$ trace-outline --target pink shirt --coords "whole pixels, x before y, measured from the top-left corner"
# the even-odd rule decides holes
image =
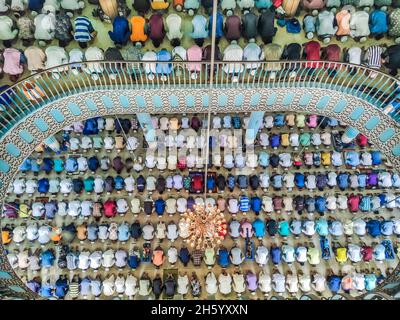
[[[317,115],[310,115],[307,122],[308,127],[313,128],[317,127]]]
[[[4,64],[3,69],[4,73],[11,75],[19,75],[23,73],[23,67],[20,62],[21,54],[22,53],[18,50],[13,48],[6,48],[3,53],[4,60]]]
[[[248,237],[246,236],[252,237],[254,233],[253,230],[252,225],[247,221],[241,223],[241,230],[240,235],[244,238]]]
[[[194,45],[188,49],[187,52],[187,57],[188,61],[201,61],[202,59],[202,50],[199,46],[195,45]],[[201,67],[201,64],[199,63],[189,63],[188,66],[189,71],[193,71],[197,72],[200,71]]]

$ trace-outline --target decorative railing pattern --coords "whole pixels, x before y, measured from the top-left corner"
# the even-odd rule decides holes
[[[274,61],[268,62],[252,61],[216,62],[212,68],[210,62],[163,62],[145,61],[137,62],[115,61],[90,61],[59,66],[36,73],[20,81],[0,93],[0,139],[16,123],[43,105],[61,98],[81,92],[105,89],[148,89],[185,88],[190,89],[210,87],[215,88],[285,88],[289,90],[295,88],[324,88],[353,95],[370,103],[396,120],[400,121],[400,110],[393,106],[393,102],[400,96],[399,81],[395,78],[377,70],[373,70],[363,66],[337,62],[315,61]],[[212,83],[210,83],[210,73],[214,71]]]

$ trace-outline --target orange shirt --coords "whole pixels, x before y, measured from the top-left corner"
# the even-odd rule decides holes
[[[53,227],[52,229],[51,236],[51,240],[55,242],[59,242],[61,239],[61,229],[57,227]]]
[[[336,14],[336,17],[338,29],[336,33],[336,35],[340,36],[349,35],[350,33],[350,22],[351,14],[346,10],[342,10]]]
[[[130,38],[132,42],[145,42],[148,38],[148,37],[145,33],[145,25],[146,21],[144,17],[138,16],[133,16],[131,19],[132,30]]]
[[[164,10],[168,8],[169,7],[169,3],[168,0],[151,0],[151,6],[153,10]]]
[[[5,244],[9,244],[11,241],[10,232],[8,231],[3,230],[2,233],[2,243]]]
[[[182,10],[184,6],[184,0],[173,0],[173,7],[176,8],[178,6],[180,6],[180,10]]]
[[[85,226],[81,225],[77,227],[77,235],[78,239],[82,241],[85,240],[86,240],[87,236],[87,228]]]
[[[162,250],[155,250],[153,253],[153,264],[156,266],[161,266],[163,263],[165,259],[164,254]]]

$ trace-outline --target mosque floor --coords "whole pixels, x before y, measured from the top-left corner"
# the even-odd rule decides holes
[[[173,267],[166,261],[161,269],[155,269],[151,263],[142,263],[138,269],[132,270],[127,267],[120,269],[114,267],[108,272],[101,267],[97,273],[90,269],[84,272],[78,269],[70,272],[65,269],[59,269],[56,265],[48,269],[43,269],[38,273],[34,273],[30,270],[15,270],[25,281],[37,277],[54,281],[62,274],[66,274],[70,278],[77,273],[81,278],[88,276],[99,276],[104,279],[111,273],[115,275],[124,275],[133,274],[139,279],[143,272],[148,272],[152,280],[157,273],[163,277],[171,271],[174,275],[186,273],[190,276],[194,271],[201,281],[202,289],[200,299],[265,299],[264,294],[258,290],[256,296],[247,292],[239,298],[234,291],[228,296],[218,293],[212,296],[208,295],[205,289],[205,277],[210,270],[202,263],[201,267],[194,267],[191,262],[186,268],[179,262]],[[261,267],[253,261],[244,261],[239,268],[244,271],[251,270],[257,274],[263,269],[271,275],[275,268],[284,275],[290,270],[296,275],[300,270],[305,274],[315,271],[325,276],[329,268],[335,272],[352,273],[355,269],[359,272],[365,270],[380,270],[384,275],[398,264],[398,258],[380,263],[373,261],[369,263],[361,262],[353,264],[348,261],[344,264],[339,264],[333,257],[329,260],[322,260],[317,266],[310,266],[307,262],[303,267],[297,263],[289,265],[284,262],[275,267],[270,260],[265,267]],[[144,241],[141,237],[138,242],[129,241],[125,243],[109,241],[92,243],[76,239],[68,245],[73,249],[91,251],[113,249],[123,249],[128,251],[135,246],[142,247]],[[288,195],[307,195],[348,194],[355,191],[349,190],[343,192],[338,189],[321,191],[313,190],[274,191],[271,187],[266,192],[260,188],[256,191],[244,191],[250,196],[256,194],[261,197],[266,194],[283,196]],[[118,193],[114,191],[110,196],[105,193],[99,195],[82,193],[79,197],[73,193],[66,196],[59,194],[47,198],[58,201],[86,200],[97,201],[105,201],[110,198],[116,199],[125,198],[129,203],[130,198],[125,191]],[[308,244],[313,243],[316,248],[320,248],[320,237],[316,234],[311,238],[302,235],[297,239],[290,235],[287,239],[277,236],[273,239],[266,236],[260,242],[268,248],[274,243],[280,246],[285,242],[295,247],[299,244]],[[172,190],[159,195],[157,191],[140,193],[134,192],[134,196],[138,196],[142,201],[148,197],[156,199],[160,196],[164,199],[171,197],[186,197],[190,195],[186,192]],[[368,245],[379,242],[384,238],[375,239],[367,235],[362,239],[355,235],[347,237],[343,236],[337,239],[330,239],[331,243],[338,242],[342,245],[350,243],[364,243]],[[361,212],[353,213],[346,211],[337,211],[333,213],[327,213],[325,218],[334,217],[342,220],[377,216],[371,212],[365,213]],[[92,221],[92,217],[87,221],[82,218],[74,219],[69,216],[62,217],[57,215],[53,221],[39,220],[40,225],[48,223],[52,225],[61,226],[73,222],[77,225]],[[37,242],[30,244],[27,240],[21,246],[11,242],[6,248],[10,253],[16,250],[31,249],[45,250]],[[262,220],[268,216],[276,219],[281,218],[288,220],[294,218],[300,219],[306,218],[295,213],[289,214],[285,212],[268,215],[262,211],[258,217]],[[135,178],[141,173],[145,178],[151,174],[156,177],[160,174],[167,176],[175,173],[156,169],[150,170],[145,167],[140,173],[133,173]],[[38,176],[34,177],[31,173],[17,175],[27,179],[31,178],[65,178],[65,173],[57,174],[53,172],[48,175],[41,171]],[[57,157],[66,158],[71,155],[80,155],[80,151],[76,153],[64,152],[56,156],[52,153],[33,153],[32,158]],[[116,152],[108,153],[103,149],[98,152],[90,150],[82,154],[86,157],[96,155],[99,159],[104,156],[112,158],[116,156]],[[134,134],[141,142],[139,148],[134,151],[135,156],[145,157],[145,151],[142,130]],[[307,169],[303,166],[295,172],[310,173],[323,172],[335,170],[334,166]],[[230,173],[236,174],[248,174],[248,170],[242,169],[236,169],[231,172],[222,167],[209,169],[226,176]],[[243,249],[246,241],[242,238],[234,240],[227,236],[223,243],[229,250],[235,242]],[[289,152],[293,155],[306,151],[316,151],[313,145],[304,150],[295,151],[293,148],[272,150],[268,147],[267,152]],[[150,220],[155,226],[160,220],[155,213],[149,218],[142,212],[138,217],[142,225]],[[132,224],[136,218],[129,212],[123,216],[117,216],[111,220],[120,223],[124,221]],[[155,237],[151,245],[153,250],[159,243],[166,253],[171,243],[167,238],[160,242]],[[280,166],[276,171],[270,168],[264,169],[258,166],[253,173],[259,175],[262,171],[271,174],[285,172]],[[36,192],[32,198],[25,194],[17,199],[20,203],[26,201],[30,204],[42,196]],[[279,128],[275,127],[269,132],[262,128],[262,132],[275,133],[303,132],[298,129],[289,131],[287,127]],[[3,227],[8,224],[14,226],[29,222],[21,219],[5,219],[2,222]],[[223,197],[233,197],[238,198],[243,192],[236,187],[233,192],[225,191]],[[177,224],[180,218],[178,213],[169,218],[165,213],[162,219],[166,224],[171,221]],[[391,218],[395,213],[386,209],[379,209],[379,216]],[[352,173],[369,171],[362,169],[352,169],[341,167],[340,171]],[[132,156],[126,149],[117,154],[125,159]],[[332,128],[328,127],[323,131],[334,133],[338,130],[343,131],[343,127]],[[179,238],[172,244],[179,249],[183,243],[183,239]],[[218,276],[222,268],[216,264],[211,270]],[[103,295],[99,299],[109,299],[113,298],[128,299],[128,297],[115,295],[111,298]],[[116,132],[110,133],[104,131],[99,134],[103,138],[107,136],[116,136]],[[72,176],[84,178],[93,175],[90,171],[83,174],[79,174]],[[385,163],[373,170],[391,170]],[[16,196],[10,193],[4,201],[16,201]],[[301,296],[301,290],[295,296],[286,292],[283,297],[292,298]],[[333,146],[321,147],[318,151],[333,151]],[[321,297],[329,298],[331,294],[330,290],[325,290]],[[372,194],[382,192],[382,188],[367,191]],[[134,299],[153,299],[153,296],[143,297],[136,295]],[[256,218],[253,212],[246,216],[252,221]],[[321,129],[312,130],[305,128],[304,132],[321,132]],[[222,194],[212,193],[208,195],[216,199]],[[398,239],[393,235],[390,239],[395,246]],[[45,248],[56,248],[52,242],[46,244]],[[228,272],[232,274],[235,269],[232,265],[228,267]],[[96,175],[107,176],[109,172],[97,172]],[[109,223],[110,219],[102,217],[100,222]],[[257,153],[263,149],[257,143],[255,149]],[[364,151],[374,150],[376,146],[368,146]],[[240,213],[235,218],[240,221],[244,216]],[[181,172],[176,169],[176,173],[186,175],[188,170]],[[350,294],[357,297],[359,292],[353,290]],[[229,213],[225,212],[228,223],[231,218]],[[124,178],[128,175],[124,169],[121,174]],[[317,215],[305,217],[311,219],[317,219]],[[175,295],[174,299],[183,299],[181,295]],[[61,141],[62,132],[55,136]],[[132,118],[128,114],[120,118]],[[71,132],[71,137],[75,136],[80,137]],[[184,299],[191,298],[190,293]],[[257,246],[258,240],[253,237]],[[173,115],[165,115],[171,119]],[[364,195],[364,191],[356,191]],[[199,115],[200,119],[207,116]],[[67,294],[66,299],[71,299]],[[94,298],[90,296],[85,298]]]

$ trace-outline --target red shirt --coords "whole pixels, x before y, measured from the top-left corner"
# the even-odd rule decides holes
[[[283,206],[283,199],[280,197],[275,197],[274,196],[273,201],[274,210],[281,210]]]
[[[182,157],[178,159],[178,162],[177,167],[181,170],[185,170],[186,168],[186,157]]]
[[[109,218],[115,217],[117,212],[116,209],[116,202],[113,200],[107,200],[104,204],[104,215]]]
[[[304,51],[306,55],[306,60],[320,60],[320,50],[321,48],[319,42],[315,41],[311,41],[305,44]],[[315,68],[319,67],[319,64],[317,63],[312,63],[305,65],[309,68]]]
[[[199,175],[195,175],[192,179],[192,186],[195,191],[201,191],[203,187],[203,180],[201,176]]]
[[[364,246],[362,249],[363,260],[366,261],[371,261],[373,257],[373,248],[369,246]]]
[[[340,61],[340,57],[341,49],[337,44],[330,44],[325,48],[327,57],[327,60],[332,61]]]
[[[357,212],[359,208],[360,197],[357,195],[350,195],[348,198],[348,207],[350,212]]]
[[[367,137],[362,134],[359,134],[356,139],[357,144],[361,147],[363,147],[367,146],[368,142],[368,141]]]

